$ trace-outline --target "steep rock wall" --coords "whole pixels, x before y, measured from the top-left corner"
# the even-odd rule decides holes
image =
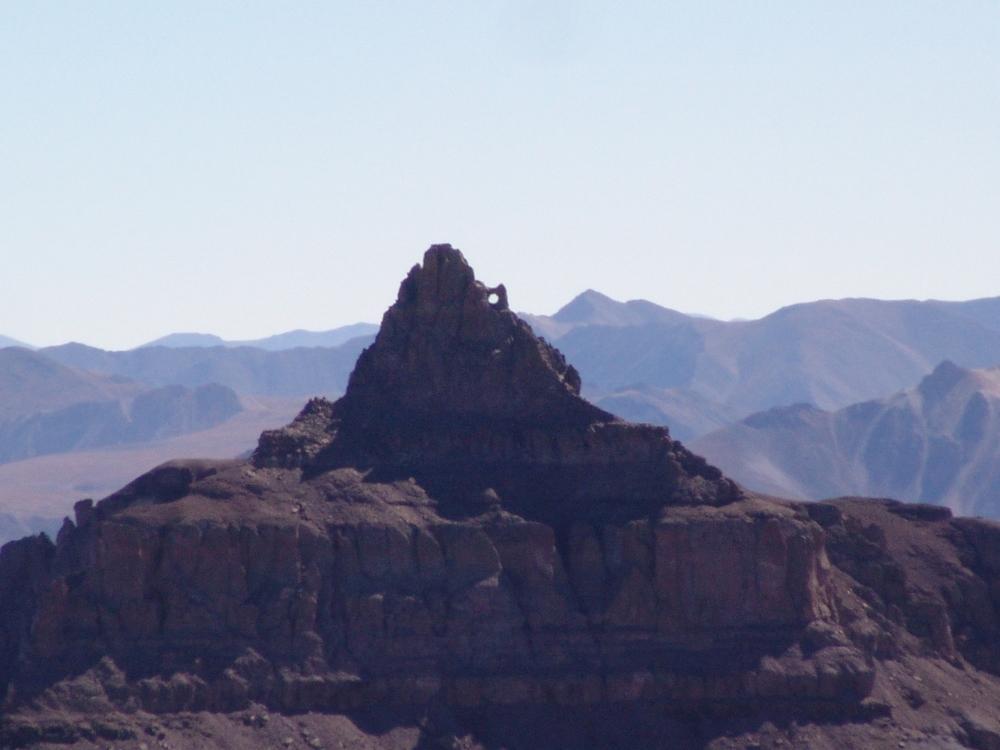
[[[170,466],[163,470],[163,495],[157,495],[155,477],[137,482],[141,496],[108,498],[107,509],[82,507],[79,525],[64,527],[18,658],[1,666],[19,696],[32,695],[109,657],[124,672],[127,698],[152,711],[179,705],[176,691],[205,706],[229,706],[255,698],[291,709],[352,705],[385,698],[401,704],[439,699],[462,706],[482,702],[591,702],[667,695],[732,703],[788,693],[788,685],[765,675],[790,669],[813,681],[812,696],[857,701],[870,689],[871,668],[846,638],[837,638],[809,659],[793,648],[808,625],[835,619],[822,529],[799,510],[752,501],[721,507],[677,507],[656,518],[600,526],[578,521],[559,529],[496,509],[462,521],[442,517],[421,487],[354,483],[347,471],[310,483],[296,498],[276,495],[291,479],[288,470],[253,470],[240,462],[197,470],[200,475],[179,499]],[[249,470],[262,482],[261,496],[232,492]],[[283,519],[270,514],[275,508],[288,510]]]

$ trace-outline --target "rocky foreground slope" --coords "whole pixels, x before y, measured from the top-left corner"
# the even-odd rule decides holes
[[[506,291],[480,284],[458,250],[435,245],[405,280],[373,346],[362,354],[342,400],[313,400],[287,428],[265,433],[249,461],[184,461],[164,465],[97,504],[83,500],[54,543],[40,536],[9,544],[0,553],[0,684],[4,685],[2,740],[7,746],[76,743],[82,747],[459,747],[520,748],[1000,747],[1000,692],[1000,524],[952,517],[946,509],[858,499],[806,505],[747,493],[657,427],[627,424],[581,399],[577,371],[507,309]]]

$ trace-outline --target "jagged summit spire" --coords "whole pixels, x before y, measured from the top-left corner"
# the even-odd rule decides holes
[[[424,255],[423,264],[414,266],[401,284],[397,301],[385,313],[376,342],[361,355],[351,376],[342,407],[345,421],[367,424],[393,414],[392,419],[495,419],[520,423],[573,424],[582,425],[616,418],[579,397],[580,377],[557,350],[534,335],[529,326],[508,309],[505,287],[489,288],[475,278],[474,272],[460,251],[446,244],[432,246]]]

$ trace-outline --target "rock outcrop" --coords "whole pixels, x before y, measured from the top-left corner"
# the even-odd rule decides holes
[[[343,398],[333,404],[315,400],[288,429],[265,433],[253,458],[255,466],[300,467],[309,477],[344,465],[367,469],[384,481],[414,477],[440,501],[460,507],[487,490],[497,493],[508,510],[551,523],[564,523],[576,517],[621,522],[653,513],[665,505],[733,502],[741,496],[736,484],[669,437],[666,428],[628,424],[579,397],[580,378],[558,351],[533,334],[529,326],[508,310],[505,288],[489,289],[477,280],[461,253],[447,246],[433,246],[402,283],[396,303],[386,312],[376,342],[360,356]]]
[[[100,738],[130,743],[138,731],[167,737],[164,716],[216,711],[239,723],[242,747],[273,743],[266,715],[389,716],[394,726],[414,728],[409,745],[456,747],[776,747],[788,740],[789,722],[833,746],[898,746],[897,719],[942,737],[989,744],[1000,665],[1000,566],[993,551],[1000,527],[929,508],[868,500],[806,505],[746,493],[659,428],[622,422],[579,398],[579,378],[560,355],[507,310],[505,290],[485,288],[456,249],[435,245],[405,280],[374,344],[361,357],[341,401],[313,400],[288,428],[265,433],[249,461],[178,461],[161,466],[98,504],[82,500],[54,543],[40,536],[11,543],[0,554],[0,683],[5,687],[3,736],[8,744]],[[301,738],[321,747],[319,722]]]

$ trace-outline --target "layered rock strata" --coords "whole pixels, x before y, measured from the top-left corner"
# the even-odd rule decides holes
[[[40,536],[11,543],[0,554],[0,682],[4,688],[5,738],[11,744],[127,732],[133,717],[196,711],[358,712],[382,706],[434,733],[442,712],[476,731],[487,745],[541,747],[517,727],[516,717],[570,726],[582,716],[640,706],[654,724],[701,716],[865,721],[892,712],[901,695],[887,680],[887,662],[930,658],[949,679],[967,669],[990,687],[1000,664],[1000,566],[992,551],[1000,525],[951,517],[939,509],[871,501],[808,505],[748,495],[659,428],[625,423],[578,398],[579,380],[560,355],[507,310],[505,291],[480,285],[458,251],[436,245],[406,279],[374,345],[361,356],[346,395],[335,404],[317,398],[285,429],[264,434],[251,461],[181,461],[163,465],[96,505],[83,500],[54,543]],[[969,738],[971,730],[936,704],[931,717]]]
[[[334,404],[316,399],[288,429],[264,433],[253,459],[256,466],[301,467],[307,477],[338,467],[350,466],[372,471],[380,481],[414,477],[440,501],[460,506],[487,489],[497,493],[508,510],[558,524],[573,517],[620,521],[654,513],[665,505],[733,502],[741,496],[734,483],[671,438],[665,428],[628,424],[579,397],[580,377],[557,350],[533,334],[529,326],[508,309],[504,287],[490,289],[477,280],[461,253],[447,245],[432,247],[402,283],[396,303],[386,313],[374,345],[361,353],[344,397]]]
[[[12,547],[51,561],[18,672],[27,692],[62,673],[83,672],[106,655],[135,680],[129,697],[148,710],[177,710],[186,705],[231,709],[252,698],[291,710],[357,705],[378,696],[402,703],[426,701],[437,695],[458,705],[550,701],[572,703],[662,697],[730,701],[791,694],[768,674],[766,654],[781,659],[808,624],[832,618],[828,568],[820,530],[803,512],[748,500],[721,508],[681,507],[621,525],[570,524],[562,541],[552,527],[511,515],[496,505],[460,521],[439,516],[433,500],[417,484],[367,484],[355,469],[334,470],[291,492],[284,471],[235,465],[166,466],[156,475],[110,499],[128,506],[116,512],[81,508],[82,524],[66,527],[55,550],[33,539]],[[810,658],[793,659],[814,698],[856,701],[870,690],[871,668],[845,638]],[[176,499],[176,474],[201,475]],[[165,676],[179,672],[191,674],[187,683]]]

